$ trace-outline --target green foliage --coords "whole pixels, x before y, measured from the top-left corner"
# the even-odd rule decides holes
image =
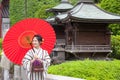
[[[120,61],[116,60],[112,61],[96,61],[90,60],[86,60],[84,61],[72,61],[63,63],[59,65],[53,65],[49,67],[48,73],[52,74],[61,75],[73,77],[86,79],[87,80],[120,80],[120,76],[119,78],[120,74],[119,75],[120,71]]]
[[[95,3],[99,3],[103,0],[94,0]]]
[[[26,3],[25,4],[25,0],[14,0],[10,0],[10,15],[11,25],[12,25],[18,21],[23,19],[27,17],[27,18],[31,17],[35,17],[44,19],[50,17],[48,16],[53,16],[53,14],[51,13],[46,13],[46,9],[52,8],[53,7],[59,4],[61,0],[26,0],[28,2]],[[80,0],[70,0],[71,3],[74,4],[78,2]],[[27,15],[26,17],[26,12],[24,11],[27,11]],[[27,5],[26,9],[25,6],[25,5]]]
[[[120,24],[110,24],[109,27],[111,30],[113,35],[120,35]]]
[[[0,49],[2,49],[2,39],[0,37]]]
[[[80,0],[69,0],[69,1],[72,5],[76,5]]]
[[[120,15],[120,0],[102,0],[100,4],[99,5],[105,10],[109,12],[110,12]],[[113,24],[109,26],[113,33],[113,35],[117,35],[120,34],[119,28],[120,30],[120,24]]]
[[[120,1],[120,0],[102,0],[100,4],[101,7],[106,10],[110,12],[120,14],[120,3],[119,5]]]
[[[43,18],[47,18],[49,16],[46,12],[46,9],[50,8],[54,6],[59,3],[59,0],[55,1],[57,0],[26,0],[28,2],[26,3],[25,4],[25,0],[14,0],[10,0],[10,15],[11,23],[12,25],[18,21],[27,17],[27,18],[32,17]],[[27,7],[24,6],[27,5]],[[27,15],[26,13],[27,11]]]
[[[39,6],[39,1],[37,0],[27,0],[27,9],[26,7],[27,11],[27,17],[34,17],[35,15],[35,13],[39,8],[38,4]],[[24,1],[25,0],[23,0],[23,1]],[[24,5],[25,5],[25,4],[24,3]]]
[[[58,0],[54,1],[56,0],[41,0],[39,4],[38,5],[39,9],[35,12],[35,17],[41,18],[44,19],[50,17],[48,16],[53,16],[53,14],[51,13],[47,13],[46,10],[47,9],[51,8],[57,5],[57,3],[58,5],[60,1]]]
[[[111,43],[112,41],[112,48],[113,52],[111,53],[111,57],[115,58],[120,59],[120,35],[116,35],[118,36],[112,36]]]
[[[44,19],[50,17],[48,16],[53,16],[53,14],[51,13],[47,13],[46,10],[47,9],[51,8],[58,5],[59,4],[61,0],[44,0],[46,1],[42,0],[41,1],[38,6],[39,6],[39,8],[35,13],[35,17],[42,18]],[[74,4],[78,2],[80,0],[70,0],[70,3],[74,5]]]
[[[10,12],[10,17],[11,23],[12,25],[18,21],[24,18],[25,18],[25,13],[24,4],[24,0],[20,1],[21,0],[10,0],[10,10],[9,8]]]

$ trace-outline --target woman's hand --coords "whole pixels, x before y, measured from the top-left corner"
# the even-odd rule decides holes
[[[36,60],[36,59],[42,62],[44,61],[41,59],[35,54],[33,60],[30,61],[33,62]]]
[[[38,60],[42,62],[43,64],[43,60],[39,58]]]
[[[34,57],[36,59],[40,58],[35,54]]]
[[[32,64],[35,60],[34,57],[31,61]]]
[[[35,54],[32,60],[31,61],[32,64],[36,59],[39,59],[39,57]]]

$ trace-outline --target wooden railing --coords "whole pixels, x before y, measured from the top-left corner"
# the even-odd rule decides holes
[[[67,45],[65,48],[66,53],[67,52],[72,52],[70,53],[75,52],[111,52],[112,51],[110,45]]]
[[[57,39],[56,42],[56,44],[53,50],[54,51],[65,51],[65,39]]]
[[[65,45],[59,44],[54,46],[56,47],[52,50],[55,51],[65,51]]]

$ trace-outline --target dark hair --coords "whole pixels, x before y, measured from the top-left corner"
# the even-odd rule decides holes
[[[42,37],[38,34],[36,35],[34,35],[33,38],[36,37],[39,42],[43,41],[42,40]]]

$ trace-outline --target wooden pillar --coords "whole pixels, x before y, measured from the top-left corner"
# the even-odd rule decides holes
[[[107,45],[111,45],[111,32],[106,25],[106,31],[105,35],[106,43]]]
[[[65,44],[68,45],[68,24],[66,24],[65,29]]]
[[[75,26],[75,45],[77,45],[76,41],[77,39],[77,26],[73,25]]]
[[[68,32],[68,39],[69,43],[67,44],[71,45],[74,45],[74,41],[73,43],[74,39],[74,36],[73,27],[71,23],[72,22],[68,22],[67,24],[68,26],[68,30],[67,28]]]
[[[74,45],[77,45],[76,41],[77,39],[77,27],[74,23],[73,26],[74,27],[73,30],[73,35]]]

